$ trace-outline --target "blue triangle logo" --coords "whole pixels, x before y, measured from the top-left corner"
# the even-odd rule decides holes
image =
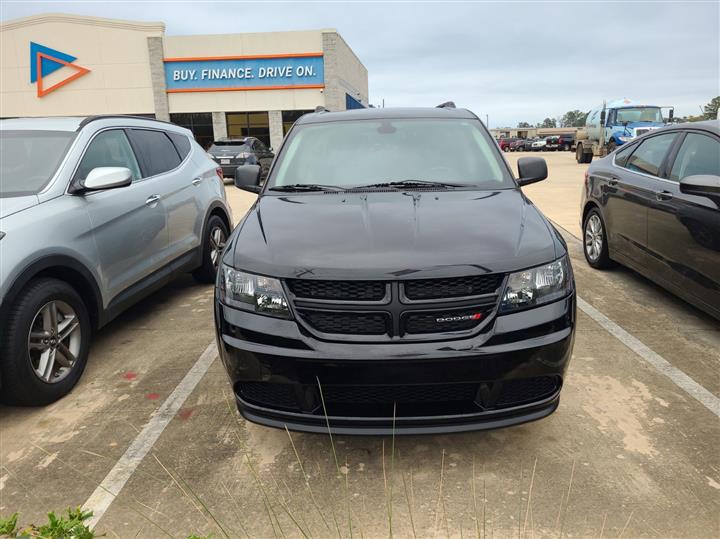
[[[49,56],[71,63],[77,59],[76,57],[69,55],[34,42],[30,42],[30,82],[33,83],[37,81],[37,71],[38,53],[42,53]],[[45,58],[40,59],[41,65],[41,76],[43,77],[58,70],[63,67],[63,64]]]

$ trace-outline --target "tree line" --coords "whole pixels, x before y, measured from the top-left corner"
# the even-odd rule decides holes
[[[534,126],[527,122],[519,122],[516,128],[544,128],[567,127],[580,127],[584,126],[588,113],[577,110],[572,110],[557,118],[546,117],[542,122],[538,122]],[[701,108],[701,114],[697,115],[690,115],[682,117],[675,117],[673,121],[677,123],[708,120],[717,118],[718,110],[720,107],[720,96],[717,96]]]

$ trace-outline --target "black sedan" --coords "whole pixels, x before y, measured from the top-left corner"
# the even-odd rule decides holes
[[[215,160],[222,169],[224,177],[230,177],[234,178],[237,167],[245,165],[259,165],[261,168],[261,175],[263,180],[266,176],[274,156],[272,149],[267,147],[263,142],[256,138],[252,137],[240,137],[238,138],[225,138],[215,141],[208,151],[213,160]]]
[[[720,120],[681,124],[655,131],[592,163],[587,172],[583,191],[582,218],[585,258],[593,268],[606,268],[616,261],[637,271],[701,309],[720,319]]]

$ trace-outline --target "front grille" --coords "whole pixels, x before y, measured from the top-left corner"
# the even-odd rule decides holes
[[[311,326],[321,333],[359,335],[382,335],[388,333],[389,329],[388,316],[384,313],[372,313],[337,311],[327,311],[304,309],[299,309],[297,313]]]
[[[436,402],[467,401],[473,401],[477,393],[477,384],[471,383],[460,383],[456,384],[390,385],[375,385],[357,386],[331,385],[323,387],[323,396],[326,403],[360,404],[382,404]]]
[[[502,274],[485,275],[454,278],[417,280],[405,281],[403,284],[405,296],[411,300],[424,300],[473,296],[495,293],[501,284],[503,279]]]
[[[379,281],[343,281],[290,279],[286,282],[293,294],[299,298],[328,300],[351,301],[380,301],[385,297],[387,286],[385,282]]]
[[[319,416],[325,414],[352,417],[403,417],[423,415],[429,416],[474,413],[531,404],[551,397],[559,390],[562,381],[556,375],[520,379],[513,379],[501,381],[403,385],[356,385],[322,384],[322,397],[317,385],[305,384],[261,382],[239,382],[234,389],[245,402],[269,408],[302,412]]]
[[[477,326],[484,320],[487,313],[487,308],[472,308],[470,309],[437,311],[429,312],[406,312],[403,320],[405,333],[412,334],[437,333],[451,331],[462,331],[471,329]]]

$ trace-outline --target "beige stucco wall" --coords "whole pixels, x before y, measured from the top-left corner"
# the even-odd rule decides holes
[[[322,52],[322,33],[329,30],[312,30],[306,31],[210,35],[194,36],[166,36],[164,40],[165,58],[233,56],[287,54],[296,53],[313,53]],[[297,90],[267,90],[178,93],[168,94],[170,112],[255,111],[309,109],[325,104],[324,91],[317,89],[301,89]]]
[[[10,21],[0,25],[0,116],[83,115],[109,113],[154,113],[151,76],[149,67],[147,37],[164,35],[164,23],[141,23],[57,14],[47,14]],[[42,98],[37,97],[36,85],[30,82],[30,56],[29,49],[31,41],[77,57],[76,64],[88,68],[92,71]],[[70,68],[64,67],[43,80],[46,87],[74,73]]]

